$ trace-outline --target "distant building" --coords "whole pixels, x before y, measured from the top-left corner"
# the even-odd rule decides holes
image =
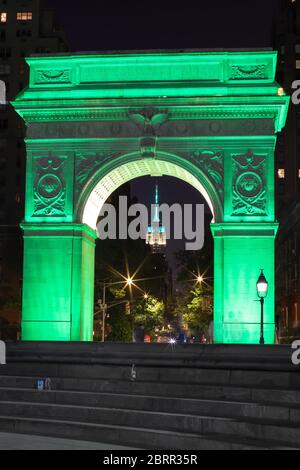
[[[279,135],[276,156],[276,191],[277,217],[280,223],[280,227],[277,240],[276,263],[277,290],[276,299],[276,315],[281,337],[295,337],[300,335],[300,194],[300,105],[296,106],[291,103],[287,123],[283,132]],[[278,80],[284,87],[287,93],[292,93],[292,85],[295,80],[300,80],[300,0],[282,0],[279,14],[275,29],[274,44],[279,53],[278,64]]]
[[[158,184],[156,184],[155,193],[155,202],[153,206],[154,209],[153,214],[152,224],[148,228],[146,239],[146,244],[150,245],[152,253],[163,253],[167,243],[165,227],[161,223],[160,219],[159,204],[159,195]]]
[[[22,266],[22,240],[19,226],[24,214],[26,153],[24,143],[24,126],[10,105],[0,107],[0,318],[9,316],[9,321],[17,322],[20,299],[20,293]],[[67,45],[64,33],[60,30],[55,21],[53,13],[43,0],[8,0],[0,2],[0,79],[5,82],[7,93],[7,100],[11,101],[28,84],[28,69],[24,58],[32,54],[62,52],[67,51]]]

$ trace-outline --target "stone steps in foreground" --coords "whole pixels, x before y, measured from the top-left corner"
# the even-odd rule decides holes
[[[218,435],[219,434],[202,435],[189,433],[175,432],[148,428],[144,429],[134,427],[112,426],[101,424],[63,421],[61,420],[48,420],[19,417],[9,417],[0,415],[0,427],[2,431],[34,435],[41,435],[57,437],[64,437],[68,436],[69,439],[81,440],[96,442],[101,442],[109,444],[120,444],[141,449],[154,450],[271,450],[292,450],[297,448],[288,443],[272,441],[264,441],[256,439],[244,439],[241,437]]]
[[[148,410],[165,413],[176,413],[183,414],[204,415],[219,417],[238,418],[247,418],[261,420],[265,420],[287,424],[300,424],[300,409],[287,404],[284,406],[263,404],[250,402],[236,401],[228,401],[212,399],[192,399],[146,395],[103,393],[64,391],[42,391],[25,389],[7,388],[0,388],[0,407],[2,402],[13,402],[22,404],[22,402],[30,402],[35,404],[68,405],[80,406],[84,407],[133,409],[138,410]]]
[[[138,427],[142,429],[152,428],[157,430],[201,434],[219,434],[264,440],[287,441],[293,446],[300,448],[300,427],[291,423],[271,422],[242,418],[237,419],[221,417],[194,415],[174,413],[166,413],[132,409],[90,407],[37,403],[0,402],[0,415],[12,417],[20,416],[28,418],[51,420],[76,421],[76,422],[102,424],[118,426]]]
[[[64,378],[51,377],[51,381],[53,390],[58,391],[65,391],[103,393],[108,393],[146,395],[150,389],[154,396],[163,396],[181,398],[209,399],[213,398],[218,400],[241,401],[260,403],[270,403],[285,406],[288,404],[300,406],[300,390],[289,390],[278,388],[251,388],[244,386],[232,386],[205,384],[198,385],[196,384],[168,383],[136,382],[117,380],[98,379]],[[43,376],[32,377],[0,375],[0,388],[28,389],[32,390],[36,389],[36,381]]]
[[[128,344],[34,343],[19,342],[8,344],[7,366],[0,366],[0,431],[59,437],[121,445],[143,449],[179,450],[226,449],[263,449],[300,448],[300,367],[295,367],[291,360],[291,347],[232,345],[216,345],[208,346],[194,345],[178,346],[173,350],[167,345]],[[36,391],[37,378],[51,378],[51,391]],[[136,364],[137,376],[135,382],[131,381],[131,365]]]

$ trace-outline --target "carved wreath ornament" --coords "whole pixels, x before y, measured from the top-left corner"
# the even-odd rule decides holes
[[[258,79],[265,79],[266,77],[266,67],[263,63],[258,65],[253,65],[245,66],[233,65],[231,68],[231,79],[234,80]]]
[[[63,180],[63,167],[66,160],[41,158],[36,160],[36,169],[37,177],[34,189],[34,216],[40,216],[44,215],[49,216],[63,216],[65,208],[65,192]]]
[[[62,190],[62,183],[60,179],[55,175],[51,174],[49,175],[44,175],[40,180],[38,184],[37,191],[41,198],[49,199],[56,198],[59,196]]]
[[[266,161],[264,156],[256,156],[249,150],[246,155],[233,157],[233,167],[234,171],[233,182],[233,215],[266,215],[266,211],[267,201],[266,192],[265,167]]]
[[[71,74],[70,70],[37,70],[36,75],[36,83],[69,83],[71,80]]]
[[[241,197],[251,198],[255,197],[261,193],[262,189],[262,180],[256,173],[252,172],[247,172],[247,173],[240,175],[237,180],[236,185],[236,189],[238,193],[239,193]]]

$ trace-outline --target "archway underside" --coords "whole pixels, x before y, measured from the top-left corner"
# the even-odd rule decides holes
[[[199,180],[191,173],[177,164],[158,159],[139,159],[141,160],[132,161],[122,165],[112,170],[105,176],[98,183],[91,193],[85,205],[82,218],[82,222],[94,230],[96,230],[96,226],[99,214],[104,203],[114,191],[124,184],[136,178],[144,176],[151,176],[155,177],[166,176],[171,176],[180,179],[189,184],[199,191],[205,199],[215,219],[215,211],[213,203],[208,193]]]

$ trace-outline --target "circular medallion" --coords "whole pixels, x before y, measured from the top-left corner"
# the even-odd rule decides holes
[[[47,199],[52,199],[58,197],[61,193],[63,188],[62,187],[62,183],[58,176],[54,175],[44,175],[40,180],[38,184],[37,190],[40,196]]]
[[[247,172],[239,176],[236,183],[236,187],[237,191],[241,196],[246,197],[255,197],[261,193],[263,185],[260,176],[255,173],[251,172]]]
[[[209,124],[209,127],[210,133],[215,134],[219,134],[222,130],[222,126],[221,122],[218,121],[214,121]]]
[[[178,122],[176,125],[176,129],[177,133],[182,134],[186,134],[188,130],[186,124],[183,122]]]

